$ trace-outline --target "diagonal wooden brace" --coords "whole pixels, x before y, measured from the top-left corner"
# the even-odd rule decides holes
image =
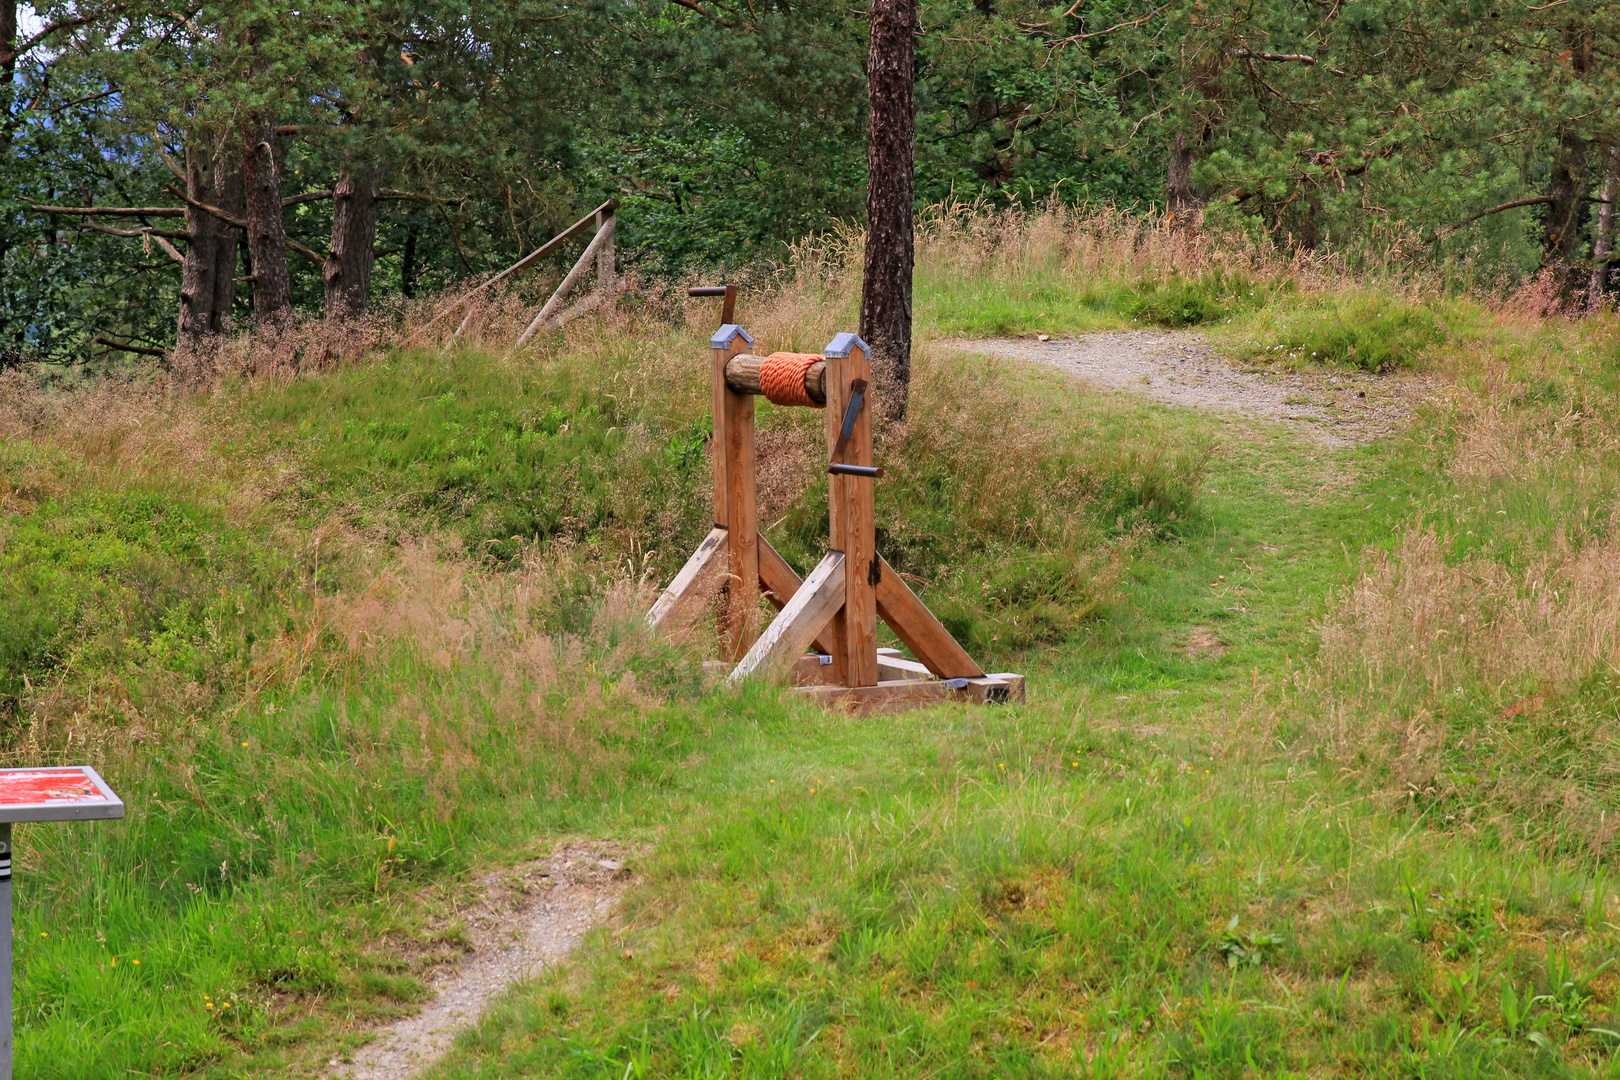
[[[693,602],[703,598],[718,587],[726,566],[729,545],[727,529],[716,527],[709,533],[670,584],[661,594],[646,616],[646,624],[653,628],[672,621]]]
[[[758,550],[760,580],[767,599],[779,612],[802,586],[802,582],[795,571],[767,540],[761,535]],[[832,632],[829,628],[816,636],[813,644],[818,652],[829,655],[836,655],[841,651]]]
[[[886,561],[877,555],[880,574],[875,591],[877,612],[913,654],[936,676],[943,679],[984,677],[985,673]]]
[[[811,573],[771,624],[756,641],[731,674],[730,681],[735,683],[751,678],[767,676],[790,669],[845,602],[846,561],[842,552],[829,552]]]

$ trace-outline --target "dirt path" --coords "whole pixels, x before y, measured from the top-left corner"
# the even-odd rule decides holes
[[[467,959],[432,980],[434,995],[419,1013],[390,1025],[348,1059],[333,1058],[327,1076],[333,1080],[409,1080],[443,1057],[457,1032],[476,1021],[491,1000],[512,985],[530,978],[563,960],[591,928],[607,921],[630,879],[624,848],[607,842],[565,845],[547,859],[488,876],[479,882],[485,897],[466,917],[475,950]]]
[[[1414,407],[1436,391],[1436,384],[1421,375],[1313,372],[1292,374],[1239,367],[1216,355],[1201,335],[1190,332],[1158,331],[1120,331],[1044,342],[1028,339],[955,340],[943,343],[948,347],[1033,361],[1064,370],[1087,382],[1179,406],[1227,411],[1282,422],[1329,446],[1361,443],[1382,436],[1403,425]]]

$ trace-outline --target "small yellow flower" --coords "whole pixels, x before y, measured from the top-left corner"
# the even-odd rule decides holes
[[[205,1008],[212,1010],[216,1006],[211,1002],[207,1002]]]
[[[47,937],[49,936],[48,932],[41,932],[40,936],[43,937]]]
[[[249,742],[245,741],[241,744],[243,748],[247,748],[249,746]]]
[[[133,964],[138,966],[138,965],[142,962],[137,959],[131,961]]]

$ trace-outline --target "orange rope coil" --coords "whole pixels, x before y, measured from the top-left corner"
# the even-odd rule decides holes
[[[817,403],[810,397],[804,382],[810,367],[824,359],[822,355],[776,352],[765,358],[760,370],[760,383],[764,396],[772,403],[783,406],[805,406],[824,409],[824,403]]]

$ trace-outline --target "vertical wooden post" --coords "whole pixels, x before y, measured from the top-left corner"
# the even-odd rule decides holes
[[[610,289],[613,285],[616,273],[615,249],[616,231],[616,221],[614,209],[607,204],[597,211],[597,232],[607,230],[607,237],[598,251],[597,260],[597,290],[602,291]]]
[[[833,473],[829,478],[829,517],[831,545],[846,555],[845,600],[841,626],[834,620],[835,644],[843,654],[835,657],[835,678],[847,687],[874,686],[878,681],[875,635],[877,618],[875,588],[881,570],[875,552],[875,480]],[[825,349],[827,416],[830,455],[836,448],[853,381],[866,380],[867,397],[842,458],[843,464],[873,465],[870,349],[859,336],[840,333]]]
[[[729,323],[721,326],[711,338],[711,406],[714,479],[713,492],[715,526],[723,528],[728,527],[729,512],[724,449],[726,445],[726,395],[728,391],[724,373],[726,364],[731,357],[752,346],[754,340],[740,327]]]
[[[723,647],[725,658],[735,663],[748,653],[758,632],[756,613],[759,599],[759,561],[756,495],[755,416],[754,395],[734,392],[728,388],[726,392],[725,455],[729,538],[728,579],[725,586]]]
[[[711,355],[715,525],[728,530],[728,564],[720,617],[722,656],[734,663],[746,654],[752,643],[751,616],[757,604],[759,575],[755,481],[754,406],[753,396],[731,391],[725,380],[725,366],[729,359],[751,347],[754,339],[739,327],[728,322],[710,339]]]

